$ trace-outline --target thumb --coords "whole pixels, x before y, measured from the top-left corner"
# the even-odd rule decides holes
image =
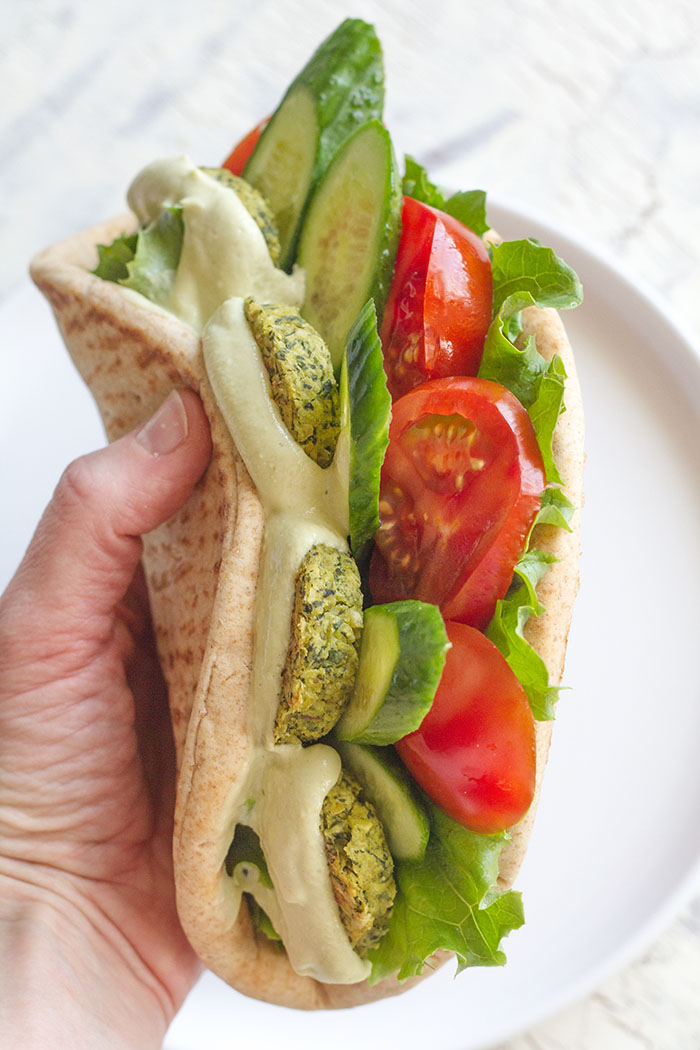
[[[75,460],[65,471],[24,558],[0,606],[0,617],[11,609],[15,637],[18,626],[24,622],[24,647],[32,649],[25,631],[35,638],[37,645],[51,646],[57,654],[87,643],[105,641],[112,631],[114,606],[125,596],[142,552],[141,536],[165,521],[186,502],[205,469],[212,451],[208,422],[198,397],[191,391],[174,391],[146,424],[103,449]]]

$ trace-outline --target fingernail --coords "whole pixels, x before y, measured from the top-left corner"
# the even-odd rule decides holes
[[[136,433],[136,441],[153,456],[162,456],[173,452],[184,442],[188,434],[188,419],[184,404],[178,392],[173,391],[147,423]]]

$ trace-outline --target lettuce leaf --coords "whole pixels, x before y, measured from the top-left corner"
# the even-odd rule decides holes
[[[544,246],[534,238],[506,241],[492,245],[492,267],[494,298],[494,313],[498,313],[506,300],[519,301],[518,310],[527,305],[565,309],[573,308],[581,303],[583,296],[581,284],[577,274],[550,248]]]
[[[561,482],[560,476],[554,460],[552,445],[553,433],[563,407],[564,389],[566,374],[561,358],[555,355],[551,362],[547,362],[537,350],[534,338],[529,337],[521,350],[516,347],[505,332],[511,315],[508,310],[515,308],[509,299],[501,307],[488,330],[479,372],[480,377],[497,382],[512,392],[529,412],[544,462],[546,482]]]
[[[557,486],[553,485],[547,487],[542,494],[540,508],[533,524],[533,528],[539,524],[545,524],[563,528],[570,533],[571,529],[569,524],[575,508],[562,489]]]
[[[525,551],[515,566],[513,581],[504,599],[498,601],[491,621],[485,633],[501,652],[525,690],[534,716],[538,720],[552,720],[555,716],[555,707],[560,691],[559,687],[550,686],[547,669],[541,658],[524,636],[524,626],[531,615],[540,616],[545,610],[536,593],[536,588],[549,566],[558,559],[548,552],[529,548],[535,526],[542,524],[557,526],[571,532],[569,522],[575,508],[561,488],[551,484],[542,493],[541,506],[531,528]]]
[[[390,918],[388,930],[377,947],[367,954],[372,966],[370,982],[374,983],[397,972],[400,980],[420,974],[434,952],[443,949],[456,953],[458,963],[457,972],[474,965],[489,966],[505,964],[505,955],[499,946],[503,937],[524,923],[521,894],[511,891],[502,894],[493,889],[497,879],[499,855],[507,839],[506,833],[490,836],[473,833],[455,822],[437,807],[428,802],[432,832],[422,861],[397,861],[395,871],[399,892]]]
[[[500,651],[525,690],[535,719],[542,721],[554,719],[559,689],[550,685],[546,666],[540,656],[524,637],[523,628],[531,615],[539,616],[545,611],[537,596],[535,588],[548,568],[556,559],[552,554],[536,550],[529,550],[523,555],[515,567],[514,579],[505,598],[498,601],[494,615],[485,633]]]
[[[427,170],[410,155],[405,155],[405,172],[402,182],[402,195],[411,197],[432,207],[444,210],[446,199],[441,189],[429,180]]]
[[[481,190],[473,190],[454,193],[446,202],[444,210],[470,229],[478,236],[482,236],[490,227],[486,218],[486,193]]]
[[[119,280],[121,284],[142,294],[156,304],[166,302],[172,288],[181,253],[184,234],[184,224],[181,205],[167,206],[155,221],[139,232],[134,259],[127,264],[128,278]]]
[[[528,408],[542,456],[547,483],[561,483],[561,478],[553,454],[553,440],[554,432],[559,416],[564,409],[564,396],[566,373],[561,357],[555,355],[537,385],[536,398]]]
[[[558,418],[562,410],[566,373],[561,360],[556,354],[549,363],[538,352],[534,338],[529,336],[521,350],[513,342],[520,330],[519,314],[525,307],[533,306],[566,309],[574,307],[582,301],[581,285],[576,273],[551,250],[532,239],[499,243],[492,247],[492,266],[494,289],[494,317],[486,337],[479,376],[499,383],[511,391],[527,409],[531,417],[542,455],[548,482],[561,482],[552,451],[552,438]]]
[[[96,276],[115,282],[139,292],[154,303],[163,304],[171,292],[180,258],[184,234],[184,225],[181,205],[165,207],[159,217],[145,228],[132,235],[118,237],[110,246],[98,245],[98,265],[94,271]]]
[[[522,349],[518,349],[510,339],[508,331],[508,322],[512,315],[509,309],[519,312],[517,305],[507,302],[499,309],[490,326],[486,338],[479,373],[480,378],[490,379],[503,385],[516,396],[523,406],[527,409],[536,401],[540,382],[548,370],[548,363],[538,351],[533,336],[527,339]]]
[[[430,206],[446,212],[451,215],[479,236],[483,235],[489,228],[486,216],[486,193],[481,190],[458,192],[449,197],[435,184],[429,180],[426,169],[407,154],[405,160],[405,173],[402,186],[403,193]]]
[[[118,282],[128,277],[128,263],[132,262],[135,254],[137,243],[138,233],[128,235],[120,235],[111,245],[98,245],[98,265],[93,273],[100,278],[114,282]]]
[[[555,716],[555,707],[560,691],[559,687],[550,686],[547,669],[541,658],[524,636],[524,626],[531,615],[540,616],[545,610],[536,593],[536,588],[549,566],[557,560],[555,555],[529,547],[535,527],[542,524],[571,530],[569,523],[575,508],[562,489],[555,485],[549,485],[541,495],[541,505],[530,531],[525,552],[515,565],[513,581],[504,599],[497,602],[494,615],[485,633],[494,642],[525,689],[534,717],[538,720],[552,720]]]

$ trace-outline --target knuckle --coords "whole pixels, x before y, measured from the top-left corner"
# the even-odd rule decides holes
[[[82,456],[70,463],[65,469],[60,479],[56,492],[56,498],[60,505],[73,506],[83,506],[95,499],[96,487],[96,479],[94,470],[89,456]]]

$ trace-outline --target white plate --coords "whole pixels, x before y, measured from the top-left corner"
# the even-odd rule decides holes
[[[302,1014],[245,999],[208,974],[202,978],[169,1031],[166,1046],[172,1050],[218,1049],[233,1045],[282,1046],[287,1050],[330,1045],[336,1050],[355,1050],[400,1038],[403,1050],[424,1050],[438,1038],[441,1050],[475,1050],[502,1040],[569,1003],[643,948],[700,883],[700,770],[697,760],[700,720],[696,658],[698,631],[697,597],[700,578],[700,481],[696,457],[700,442],[700,359],[660,305],[593,250],[512,209],[490,206],[491,221],[507,237],[533,235],[556,248],[580,273],[586,292],[585,305],[566,318],[581,377],[586,408],[588,457],[581,590],[573,625],[565,682],[572,690],[562,695],[538,820],[519,883],[525,899],[527,924],[505,943],[510,962],[504,969],[468,971],[455,980],[450,966],[407,995],[343,1014]],[[63,350],[45,305],[28,285],[0,306],[4,351],[0,422],[3,453],[0,478],[4,506],[0,585],[9,577],[62,467],[72,456],[103,442],[97,414]]]

